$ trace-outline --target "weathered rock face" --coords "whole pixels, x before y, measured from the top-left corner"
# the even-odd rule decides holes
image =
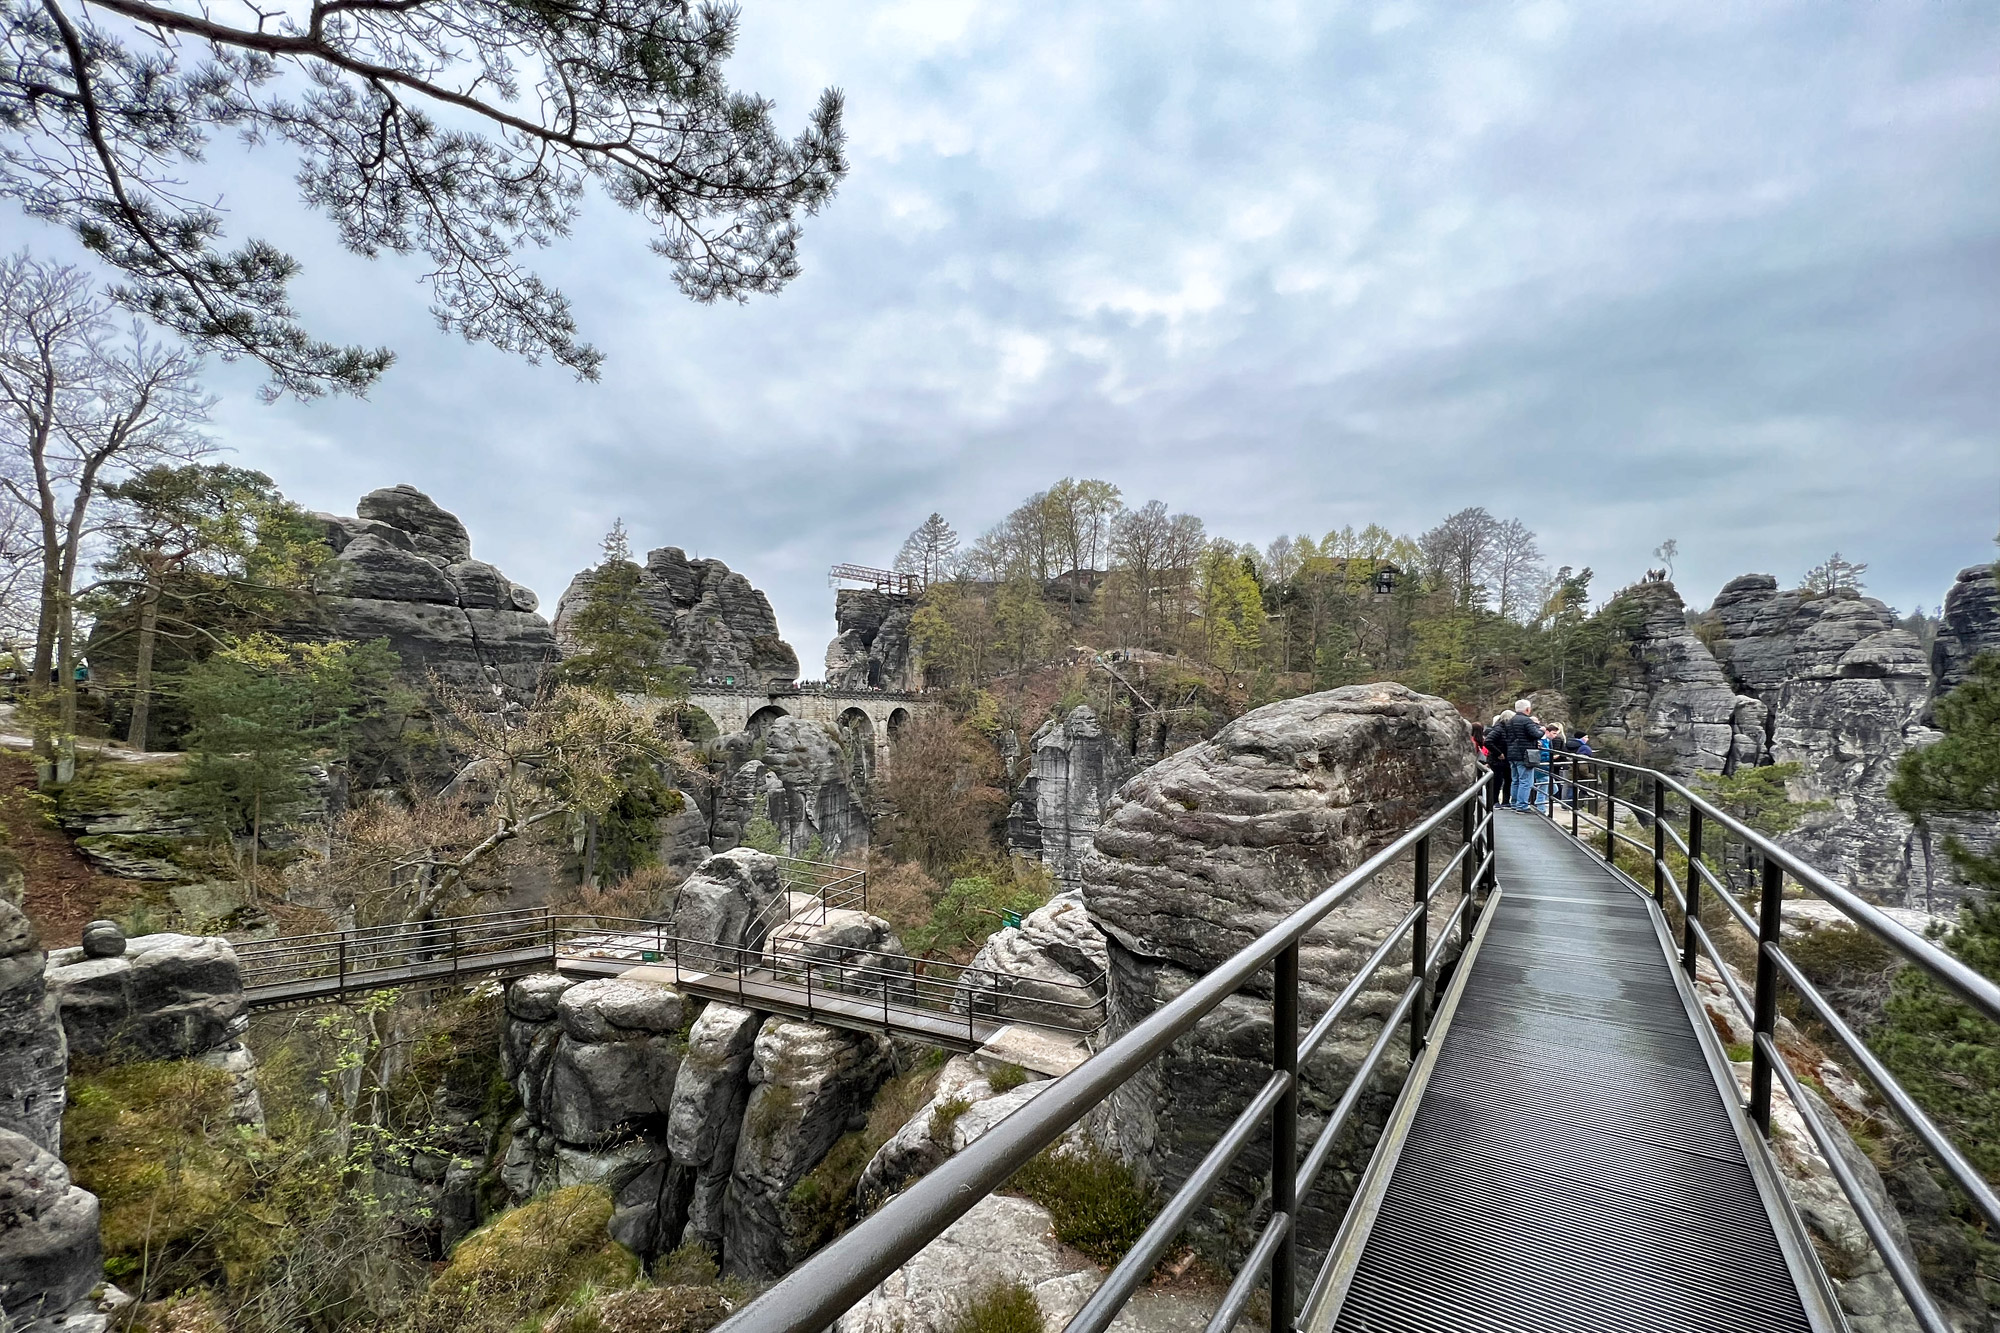
[[[727,1272],[754,1280],[776,1277],[804,1258],[806,1243],[788,1205],[792,1190],[865,1111],[874,1093],[890,1074],[889,1044],[878,1036],[774,1017],[764,1024],[755,1041],[750,1076],[752,1086],[723,1211],[723,1263]]]
[[[2000,574],[1994,564],[1981,564],[1961,570],[1944,600],[1936,639],[1932,647],[1931,667],[1934,695],[1941,696],[1964,681],[1972,661],[1982,653],[2000,653]]]
[[[1109,953],[1104,934],[1091,919],[1080,894],[1063,894],[1023,918],[1020,927],[1005,927],[991,935],[970,964],[973,970],[960,984],[960,1007],[975,1006],[978,1013],[994,1013],[1003,1002],[1008,1016],[1084,1032],[1096,1031],[1102,1024],[1109,981]]]
[[[555,640],[546,621],[536,614],[537,599],[531,590],[509,581],[493,566],[471,559],[471,543],[462,522],[411,486],[401,485],[371,492],[359,501],[355,518],[319,514],[336,557],[322,568],[317,584],[332,636],[363,642],[385,637],[400,657],[403,675],[421,685],[431,671],[460,688],[483,690],[496,685],[517,695],[531,695],[545,666],[557,659]]]
[[[1052,1085],[1047,1079],[1027,1082],[1007,1093],[997,1095],[980,1065],[962,1054],[947,1061],[930,1098],[873,1156],[861,1175],[856,1194],[871,1208],[975,1141],[1006,1117]]]
[[[1123,748],[1106,736],[1093,709],[1080,705],[1061,721],[1051,720],[1036,731],[1030,742],[1029,769],[1007,818],[1010,851],[1039,858],[1066,889],[1080,884],[1082,864],[1115,790],[1137,767]]]
[[[798,656],[780,637],[776,617],[765,595],[718,559],[689,560],[681,549],[669,547],[651,551],[641,571],[640,597],[666,635],[658,665],[691,667],[699,682],[732,680],[737,686],[760,686],[794,681],[798,674]],[[563,641],[575,617],[588,602],[594,569],[578,573],[557,603],[555,635]]]
[[[1636,584],[1619,595],[1636,610],[1630,670],[1616,685],[1596,727],[1596,736],[1678,776],[1733,773],[1737,767],[1756,766],[1765,750],[1765,707],[1756,699],[1737,692],[1705,644],[1688,627],[1684,604],[1670,582]]]
[[[52,1153],[20,1133],[0,1128],[0,1326],[24,1328],[45,1317],[59,1315],[83,1300],[103,1279],[98,1199],[73,1184],[65,1167]]]
[[[753,950],[762,946],[772,903],[786,893],[775,858],[748,848],[737,848],[707,859],[677,890],[664,915],[668,930],[683,941]],[[718,965],[734,966],[734,956],[718,955]],[[696,960],[683,956],[683,965],[694,965]]]
[[[766,964],[782,974],[800,979],[809,971],[814,985],[856,994],[881,995],[885,989],[893,996],[903,992],[911,967],[904,947],[888,922],[865,912],[849,909],[813,910],[774,929],[765,946]]]
[[[913,691],[920,686],[920,670],[909,627],[918,603],[913,598],[872,589],[843,589],[836,594],[836,638],[829,644],[825,657],[825,681],[830,688],[855,690]]]
[[[717,1256],[723,1252],[723,1207],[734,1165],[736,1145],[749,1092],[749,1074],[753,1045],[763,1022],[763,1015],[726,1004],[712,1003],[704,1009],[690,1031],[687,1052],[679,1071],[668,1122],[667,1143],[676,1164],[684,1166],[693,1177],[682,1243],[700,1243]]]
[[[1768,761],[1801,765],[1793,799],[1829,802],[1829,808],[1810,817],[1784,841],[1809,861],[1842,882],[1893,902],[1922,887],[1933,873],[1912,822],[1887,799],[1886,789],[1904,752],[1934,736],[1921,720],[1931,693],[1930,675],[1919,642],[1875,599],[1851,595],[1815,597],[1778,589],[1770,576],[1750,575],[1731,581],[1718,596],[1713,612],[1724,628],[1721,662],[1744,692],[1758,697],[1769,715]]]
[[[719,790],[713,825],[713,846],[733,847],[750,820],[764,818],[777,827],[788,854],[801,856],[818,840],[823,856],[836,856],[869,846],[869,823],[865,806],[865,787],[838,728],[785,715],[758,730],[732,733],[711,743],[710,750],[722,755],[725,777]]]
[[[89,958],[79,946],[50,953],[45,974],[48,991],[57,1003],[71,1053],[107,1060],[158,1060],[197,1057],[233,1041],[247,1023],[240,967],[232,946],[222,937],[164,933],[131,938],[123,955]]]
[[[1110,941],[1110,1036],[1114,1039],[1479,776],[1464,724],[1450,704],[1392,683],[1350,687],[1269,705],[1241,717],[1214,736],[1138,774],[1115,799],[1083,869],[1083,901]],[[1244,994],[1222,1004],[1200,1027],[1119,1093],[1096,1130],[1124,1156],[1172,1186],[1180,1182],[1268,1073],[1269,1003]],[[1303,1010],[1323,1010],[1406,908],[1407,872],[1350,901],[1302,945]],[[1349,1028],[1329,1039],[1301,1081],[1306,1105],[1324,1111],[1339,1094],[1405,979],[1385,967]],[[1266,1163],[1246,1159],[1205,1220],[1209,1230],[1227,1235],[1233,1218],[1246,1215]],[[1301,1220],[1308,1243],[1324,1243],[1332,1220],[1311,1214]]]
[[[0,849],[0,1128],[22,1135],[38,1147],[58,1154],[67,1070],[67,1043],[54,997],[47,993],[44,975],[44,956],[34,929],[22,909],[22,871],[12,854]]]

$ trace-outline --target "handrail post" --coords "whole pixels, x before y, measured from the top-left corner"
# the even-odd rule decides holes
[[[338,941],[338,967],[337,993],[344,995],[346,988],[346,978],[348,967],[348,941],[347,934],[343,930]]]
[[[1273,999],[1273,1071],[1288,1075],[1288,1082],[1271,1114],[1273,1221],[1281,1213],[1295,1224],[1297,1211],[1296,1184],[1297,1165],[1299,945],[1294,940],[1275,959]],[[1296,1294],[1296,1226],[1290,1224],[1272,1255],[1269,1282],[1272,1333],[1292,1333]]]
[[[1499,779],[1496,773],[1488,784],[1482,800],[1482,818],[1485,824],[1482,853],[1483,872],[1482,899],[1482,911],[1489,902],[1497,882],[1497,842],[1498,822],[1495,816],[1500,800],[1498,789]]]
[[[1665,823],[1666,813],[1666,790],[1664,778],[1656,771],[1652,780],[1652,807],[1654,826],[1653,880],[1656,902],[1664,909],[1666,902],[1666,873],[1665,869],[1666,835]]]
[[[1615,791],[1617,770],[1607,766],[1604,771],[1605,859],[1608,865],[1615,867],[1615,816],[1616,808]]]
[[[1471,900],[1476,887],[1476,865],[1478,849],[1475,845],[1479,803],[1476,799],[1465,803],[1461,813],[1461,900]],[[1473,908],[1468,905],[1460,932],[1461,953],[1472,928]]]
[[[1777,1001],[1777,967],[1770,953],[1778,948],[1782,925],[1783,869],[1767,855],[1763,858],[1759,922],[1759,950],[1755,980],[1750,1114],[1765,1135],[1769,1137],[1771,1122],[1772,1072],[1764,1044],[1756,1038],[1767,1035],[1775,1037]]]
[[[1427,976],[1428,938],[1430,837],[1426,835],[1418,841],[1414,849],[1415,903],[1421,907],[1413,923],[1412,952],[1412,976],[1415,994],[1410,1013],[1410,1037],[1412,1060],[1420,1054],[1427,1032]]]
[[[1581,757],[1572,753],[1568,758],[1569,783],[1568,788],[1568,801],[1570,817],[1570,832],[1573,837],[1577,836],[1579,828],[1580,769]]]
[[[1701,876],[1698,866],[1702,853],[1703,819],[1700,808],[1690,802],[1687,865],[1685,876],[1685,898],[1683,956],[1683,970],[1691,980],[1697,971],[1697,933],[1701,912]]]
[[[455,978],[459,972],[460,953],[458,928],[454,924],[449,931],[449,945],[451,964],[451,975]]]

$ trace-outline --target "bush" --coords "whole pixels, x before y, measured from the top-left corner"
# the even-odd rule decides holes
[[[981,869],[985,872],[953,878],[925,924],[906,933],[906,942],[912,953],[921,956],[941,956],[958,960],[968,959],[991,934],[1002,927],[1001,912],[1010,911],[1025,914],[1048,902],[1050,886],[1046,874],[994,872]]]
[[[790,1226],[795,1236],[803,1239],[808,1249],[816,1247],[845,1230],[857,1213],[873,1202],[858,1199],[858,1187],[863,1171],[876,1152],[928,1101],[937,1081],[938,1067],[927,1064],[888,1080],[871,1101],[866,1125],[839,1138],[823,1160],[794,1187],[788,1198]]]
[[[962,1303],[947,1328],[947,1333],[1045,1333],[1043,1315],[1031,1289],[1017,1279],[990,1285]]]
[[[706,1285],[671,1285],[631,1289],[602,1296],[557,1315],[544,1325],[545,1333],[705,1333],[733,1312],[736,1303],[718,1287]]]
[[[780,856],[788,854],[780,830],[769,819],[760,817],[751,820],[745,825],[740,845],[768,854]]]
[[[987,1082],[995,1094],[1003,1094],[1013,1091],[1027,1082],[1029,1078],[1028,1072],[1019,1065],[1003,1062],[987,1074]]]
[[[563,1188],[510,1210],[460,1242],[415,1309],[411,1323],[414,1333],[504,1333],[537,1315],[560,1306],[584,1287],[623,1288],[638,1275],[637,1258],[608,1238],[607,1225],[613,1208],[609,1191],[602,1186],[580,1185]]]
[[[953,1096],[940,1102],[933,1108],[928,1127],[929,1137],[941,1146],[947,1144],[952,1130],[959,1118],[974,1104],[962,1096]]]
[[[1095,1144],[1081,1150],[1058,1147],[1040,1153],[1016,1173],[1007,1187],[1049,1210],[1057,1239],[1077,1249],[1093,1260],[1108,1265],[1117,1262],[1140,1236],[1157,1211],[1155,1195],[1123,1162]]]

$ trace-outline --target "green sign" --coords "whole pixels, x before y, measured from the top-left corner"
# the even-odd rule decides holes
[[[1017,911],[1003,910],[1001,914],[1004,926],[1014,928],[1020,927],[1022,922],[1021,914]]]
[[[649,963],[658,963],[661,959],[661,955],[658,951],[652,950],[642,950],[641,955],[642,962]]]

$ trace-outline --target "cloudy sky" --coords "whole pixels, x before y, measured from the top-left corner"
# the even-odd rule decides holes
[[[1935,606],[1958,567],[1992,557],[2000,507],[2000,4],[1938,0],[1489,5],[856,3],[746,0],[734,82],[776,99],[781,125],[796,130],[820,87],[846,90],[853,174],[803,243],[804,275],[779,297],[705,308],[680,298],[639,223],[600,201],[544,264],[610,361],[596,386],[434,332],[413,263],[358,261],[292,199],[286,155],[220,145],[211,163],[236,235],[265,234],[307,261],[298,301],[319,336],[395,347],[402,359],[370,400],[260,405],[254,367],[217,367],[218,434],[304,504],[348,513],[362,491],[407,480],[465,518],[478,553],[552,601],[621,515],[641,548],[670,544],[728,561],[769,593],[811,676],[831,630],[830,562],[887,563],[909,529],[938,509],[968,537],[1062,475],[1110,478],[1133,504],[1158,497],[1239,541],[1374,521],[1411,533],[1470,503],[1530,521],[1554,561],[1595,567],[1603,594],[1638,576],[1663,537],[1680,541],[1679,584],[1697,606],[1737,572],[1796,575],[1834,549],[1871,564],[1870,589],[1900,607]],[[60,254],[60,236],[9,216],[0,239]]]

